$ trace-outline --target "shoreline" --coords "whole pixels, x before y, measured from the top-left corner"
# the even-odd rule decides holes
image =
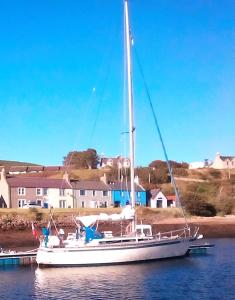
[[[199,226],[199,233],[201,233],[205,239],[210,238],[235,238],[235,216],[233,215],[222,217],[194,217],[188,218],[188,225],[193,227],[195,226]],[[31,228],[28,228],[24,230],[8,230],[4,231],[0,228],[0,246],[4,249],[9,249],[19,251],[25,251],[35,249],[39,246],[39,241],[34,238]],[[184,218],[157,218],[153,218],[145,218],[144,223],[150,223],[153,228],[153,233],[157,233],[161,231],[170,231],[176,229],[182,228],[185,223]],[[65,226],[65,231],[70,233],[74,229],[71,226]],[[115,232],[115,226],[113,226],[114,230]]]

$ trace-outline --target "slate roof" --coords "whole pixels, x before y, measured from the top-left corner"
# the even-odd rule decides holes
[[[26,172],[28,167],[29,166],[11,166],[9,170],[9,172]]]
[[[27,172],[37,172],[45,170],[44,169],[44,167],[42,166],[28,166],[27,168]]]
[[[61,166],[44,166],[44,171],[62,171],[66,169],[65,167]]]
[[[61,171],[65,170],[65,167],[63,166],[41,166],[37,165],[33,166],[29,165],[31,166],[12,166],[9,168],[9,172],[20,172],[18,173],[27,172],[32,172],[49,171]]]
[[[130,191],[131,187],[131,185],[129,181],[128,183],[122,182],[114,182],[109,184],[111,188],[111,190],[117,190],[126,191],[126,190]],[[135,183],[135,191],[145,191],[144,188],[143,188],[139,185]]]
[[[7,178],[7,181],[10,187],[16,187],[35,188],[56,188],[71,189],[71,186],[66,180],[62,179],[55,179],[39,177],[10,177],[12,178]]]
[[[231,162],[234,158],[235,160],[235,156],[220,156],[220,159],[224,161],[231,160]]]
[[[110,189],[109,185],[104,183],[105,182],[100,181],[90,180],[84,180],[80,181],[71,181],[71,184],[74,189],[81,190],[99,190],[103,191],[106,190],[106,191],[110,190]]]
[[[155,198],[157,195],[161,190],[159,189],[154,189],[150,190],[150,192],[151,198]]]

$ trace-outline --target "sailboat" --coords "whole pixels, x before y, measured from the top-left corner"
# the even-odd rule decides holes
[[[127,61],[127,76],[128,96],[129,118],[130,180],[131,181],[130,204],[126,206],[120,214],[107,215],[103,213],[98,215],[93,215],[77,217],[75,221],[77,226],[76,232],[68,234],[67,238],[64,238],[64,232],[57,232],[57,235],[52,236],[45,233],[44,238],[41,242],[37,252],[36,260],[39,266],[85,266],[123,264],[141,262],[185,256],[189,251],[190,243],[198,238],[198,226],[192,230],[187,224],[181,229],[168,232],[164,232],[153,234],[151,225],[145,224],[137,224],[136,220],[135,205],[134,161],[134,136],[133,113],[133,106],[131,58],[131,42],[129,22],[128,4],[128,0],[124,0],[125,30],[125,37]],[[118,236],[113,235],[111,230],[99,233],[94,225],[101,221],[110,224],[113,222],[129,222],[128,229],[125,233]]]

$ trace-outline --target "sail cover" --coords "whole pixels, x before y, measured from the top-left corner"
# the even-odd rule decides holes
[[[109,215],[105,213],[101,213],[98,215],[92,215],[76,217],[76,220],[79,220],[83,225],[87,227],[93,224],[97,221],[116,221],[127,220],[131,220],[134,218],[135,214],[135,209],[133,208],[129,205],[127,205],[122,211],[120,214],[113,214]]]

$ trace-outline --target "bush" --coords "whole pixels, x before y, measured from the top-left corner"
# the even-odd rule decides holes
[[[214,169],[210,169],[209,172],[210,175],[215,179],[220,179],[221,177],[221,172],[218,170]]]
[[[215,206],[210,203],[199,200],[200,201],[195,201],[187,202],[185,205],[186,211],[192,215],[208,217],[212,217],[216,215],[217,212]]]
[[[234,200],[233,199],[228,197],[229,198],[223,198],[216,202],[216,208],[218,212],[225,215],[230,214],[232,214],[233,210],[235,206],[234,204]]]
[[[183,176],[184,177],[188,176],[188,171],[186,169],[182,168],[175,168],[174,171],[173,169],[174,175],[179,176]]]

